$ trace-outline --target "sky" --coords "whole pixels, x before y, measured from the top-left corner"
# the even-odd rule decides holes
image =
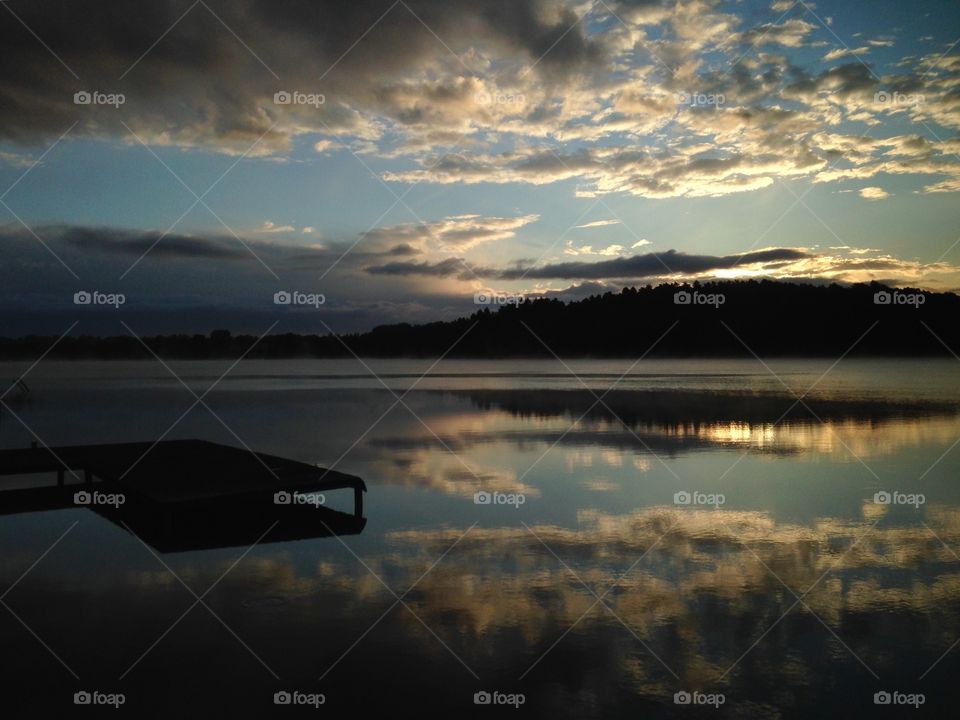
[[[353,0],[349,2],[160,0],[146,4],[9,0],[0,13],[0,335],[73,333],[124,334],[123,321],[139,333],[206,332],[219,327],[249,333],[357,331],[385,323],[458,317],[519,294],[573,299],[631,285],[716,278],[763,277],[821,282],[878,281],[939,291],[960,289],[960,3],[941,1],[750,2],[631,0]],[[91,304],[77,304],[76,293],[91,293]]]

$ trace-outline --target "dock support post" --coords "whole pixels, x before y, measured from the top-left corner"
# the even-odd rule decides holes
[[[65,483],[65,472],[62,468],[57,471],[57,483],[58,487],[63,487]]]
[[[354,502],[355,506],[354,511],[355,518],[362,518],[363,514],[363,490],[358,486],[354,486]]]
[[[93,481],[92,474],[89,468],[84,468],[84,482],[87,484],[92,484]]]

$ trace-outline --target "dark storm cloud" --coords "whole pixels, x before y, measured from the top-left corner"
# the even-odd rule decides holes
[[[149,251],[154,258],[190,258],[223,259],[246,258],[248,253],[235,241],[171,234],[164,235],[160,232],[71,226],[50,228],[49,234],[78,249],[138,257]]]
[[[244,0],[229,2],[214,0],[193,5],[187,0],[156,0],[144,3],[103,0],[82,3],[11,0],[0,27],[0,138],[29,144],[58,136],[78,120],[74,134],[127,137],[121,119],[147,140],[214,146],[241,151],[266,132],[258,151],[284,148],[295,128],[361,130],[364,122],[356,110],[378,112],[399,122],[410,121],[384,88],[397,80],[413,77],[431,61],[458,64],[450,54],[480,44],[528,63],[543,57],[536,70],[546,76],[600,60],[603,48],[587,37],[573,12],[555,0],[415,0],[394,4],[393,0],[339,0],[335,2]],[[322,107],[279,107],[272,104],[273,94],[281,89],[326,94],[327,101]],[[74,105],[74,93],[83,90],[125,94],[122,107]]]
[[[416,275],[438,277],[491,277],[502,280],[537,279],[576,279],[593,280],[656,277],[678,273],[692,274],[760,263],[766,264],[781,261],[794,261],[813,257],[804,251],[786,248],[776,248],[737,255],[720,256],[692,255],[672,250],[657,254],[651,253],[596,262],[571,262],[550,264],[539,267],[518,267],[504,270],[467,266],[460,258],[450,258],[437,262],[399,262],[365,268],[368,273],[384,275]]]
[[[433,277],[446,277],[461,276],[465,273],[470,274],[467,270],[470,266],[464,260],[455,257],[432,263],[427,261],[421,262],[395,262],[366,268],[366,272],[376,275],[391,275],[404,276],[415,275]],[[477,274],[483,273],[482,269],[477,269]]]

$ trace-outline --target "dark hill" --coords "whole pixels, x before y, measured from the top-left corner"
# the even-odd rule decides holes
[[[352,352],[365,357],[439,357],[456,344],[448,357],[567,357],[638,357],[656,344],[650,356],[697,357],[749,356],[746,346],[760,356],[839,356],[849,351],[852,356],[943,356],[960,351],[960,297],[951,293],[932,293],[909,289],[896,290],[875,283],[848,286],[799,284],[763,280],[632,288],[567,303],[553,299],[539,299],[492,310],[485,308],[464,319],[420,325],[400,324],[376,327],[368,333],[333,336],[279,334],[265,337],[248,357],[349,357]],[[163,358],[236,357],[247,349],[257,338],[217,331],[208,335],[161,336],[144,339]],[[150,358],[134,337],[105,337],[65,337],[50,356],[64,358]],[[27,337],[0,340],[0,358],[37,358],[56,338]],[[677,305],[675,294],[685,292],[692,302]],[[876,294],[892,302],[877,304]]]

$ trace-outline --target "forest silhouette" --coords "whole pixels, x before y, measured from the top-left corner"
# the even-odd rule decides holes
[[[569,302],[542,298],[484,307],[466,318],[415,325],[404,323],[379,326],[368,332],[345,334],[272,334],[261,339],[220,329],[205,335],[166,335],[142,338],[159,357],[193,359],[235,357],[249,351],[250,358],[442,357],[493,358],[526,357],[660,357],[829,356],[947,356],[960,350],[960,295],[890,287],[878,283],[847,285],[818,285],[759,280],[637,286]],[[129,335],[99,337],[81,335],[64,337],[49,354],[62,359],[127,359],[152,357],[139,339]],[[48,350],[56,337],[29,336],[0,339],[0,358],[33,359]]]

